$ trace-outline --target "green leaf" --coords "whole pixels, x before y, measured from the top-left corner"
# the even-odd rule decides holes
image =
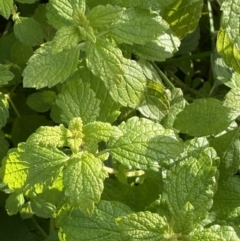
[[[204,240],[213,241],[237,241],[239,240],[239,236],[238,234],[233,227],[224,225],[225,226],[221,226],[217,224],[205,229],[198,229],[194,230],[194,232],[190,234],[190,237],[194,239],[192,240],[206,241]]]
[[[128,8],[124,13],[121,19],[117,22],[111,25],[111,28],[108,34],[115,39],[118,43],[137,44],[145,44],[153,40],[155,40],[165,31],[170,27],[159,15],[154,14],[147,10],[142,9]]]
[[[94,75],[99,76],[102,80],[107,81],[117,82],[120,83],[122,79],[122,75],[124,74],[123,59],[122,53],[121,53],[120,49],[114,47],[111,43],[101,39],[97,39],[96,43],[88,42],[87,44],[86,55],[87,55],[86,59],[87,67],[92,71]]]
[[[65,50],[69,50],[75,47],[81,39],[80,33],[78,27],[76,26],[72,26],[72,25],[70,26],[66,26],[61,28],[57,31],[55,36],[53,40],[52,48],[52,52],[55,53],[61,52],[61,51]]]
[[[9,147],[9,143],[6,141],[4,133],[0,131],[0,147],[1,145],[0,152],[0,162],[2,159],[7,153]]]
[[[4,18],[8,19],[13,11],[14,10],[13,1],[14,0],[0,0],[0,13]]]
[[[1,128],[6,125],[8,117],[9,117],[9,113],[8,109],[9,107],[7,99],[0,91],[0,128]]]
[[[186,159],[183,161],[176,163],[168,172],[165,180],[164,191],[164,197],[166,200],[169,208],[174,217],[174,229],[176,233],[184,233],[188,234],[194,227],[194,225],[206,216],[207,212],[211,207],[213,203],[212,199],[215,191],[216,191],[216,182],[217,168],[213,166],[212,161],[207,155],[198,159],[192,158]],[[188,222],[182,223],[185,219],[193,222]]]
[[[104,179],[109,175],[103,170],[102,161],[94,156],[93,154],[89,153],[79,154],[74,156],[68,161],[68,165],[64,172],[64,177],[63,182],[64,186],[65,194],[68,198],[71,205],[77,208],[86,215],[91,215],[94,210],[94,204],[99,202],[104,187],[103,183]]]
[[[122,240],[143,240],[156,241],[167,240],[169,236],[168,232],[170,228],[165,217],[162,217],[155,213],[151,213],[147,211],[144,212],[132,213],[124,217],[120,217],[116,219],[116,221],[120,228],[122,233]]]
[[[49,202],[47,202],[43,199],[39,198],[32,198],[31,201],[31,207],[33,212],[39,217],[45,218],[45,219],[49,218],[53,218],[54,217],[54,213],[56,210],[56,206],[53,204]]]
[[[5,207],[7,211],[8,215],[16,215],[21,208],[22,206],[25,202],[23,194],[15,193],[11,193],[6,200],[6,204]]]
[[[75,117],[80,117],[84,124],[90,122],[95,121],[99,113],[99,109],[100,101],[95,98],[95,94],[90,88],[89,83],[83,83],[79,78],[75,78],[67,82],[62,91],[58,96],[56,102],[59,108],[62,121],[67,123]]]
[[[121,77],[123,77],[120,83],[118,83],[109,79],[104,80],[106,88],[108,89],[113,99],[114,100],[124,106],[128,106],[132,108],[136,108],[142,101],[144,97],[144,93],[147,83],[146,77],[145,77],[141,68],[135,61],[127,59],[124,59],[123,64],[125,74]]]
[[[234,177],[230,177],[224,181],[219,183],[217,192],[214,196],[214,201],[212,209],[213,210],[218,214],[220,218],[226,219],[226,218],[229,213],[234,211],[234,210],[239,208],[239,201],[238,201],[240,197],[240,177],[238,176],[232,176]]]
[[[26,63],[33,54],[33,50],[32,47],[29,46],[24,44],[20,41],[17,41],[13,46],[11,49],[11,59],[13,62],[14,63],[19,65],[23,64],[27,64]]]
[[[186,133],[192,136],[201,136],[212,135],[217,134],[226,129],[236,117],[232,111],[228,108],[222,105],[222,102],[216,99],[209,98],[207,99],[197,99],[191,104],[185,107],[185,109],[178,114],[176,119],[174,123],[174,128],[179,129],[181,133]]]
[[[172,128],[177,115],[177,114],[183,110],[187,102],[186,101],[183,96],[183,94],[182,90],[178,88],[175,88],[171,90],[172,91],[166,90],[166,92],[170,101],[170,108],[167,116],[165,116],[161,122],[162,125],[166,128]]]
[[[240,73],[240,67],[239,69],[240,59],[239,47],[240,48],[239,42],[240,40],[238,32],[240,25],[239,21],[237,21],[237,17],[240,10],[240,1],[236,0],[233,2],[229,0],[225,0],[220,9],[224,12],[222,14],[221,27],[220,31],[218,33],[216,46],[219,53],[223,58],[227,65],[231,67],[239,73]]]
[[[60,240],[62,241],[66,240],[71,241],[77,241],[81,239],[81,241],[97,240],[100,241],[122,241],[119,230],[115,222],[115,218],[126,215],[131,212],[131,209],[122,203],[114,202],[101,201],[96,207],[93,214],[90,217],[83,214],[83,213],[76,209],[71,212],[71,215],[61,218],[58,222],[58,226],[60,226]]]
[[[36,92],[32,94],[28,97],[27,102],[26,102],[29,107],[38,112],[45,112],[49,110],[52,107],[55,102],[56,97],[56,93],[53,91],[52,91],[44,90],[46,91]]]
[[[67,137],[67,144],[70,148],[73,153],[78,153],[79,149],[80,149],[80,145],[81,145],[84,134],[83,135],[82,128],[83,126],[81,118],[77,117],[79,118],[73,118],[69,123]]]
[[[95,93],[97,99],[101,100],[101,102],[99,106],[100,110],[99,111],[99,115],[97,118],[98,121],[106,122],[110,122],[111,123],[115,121],[119,115],[120,113],[119,108],[120,110],[120,104],[115,102],[111,96],[104,83],[101,79],[91,73],[89,69],[85,66],[79,70],[79,75],[85,83],[86,82],[90,82],[90,86],[91,88]]]
[[[7,158],[3,160],[2,166],[0,170],[0,175],[3,181],[8,184],[9,188],[15,190],[20,190],[26,193],[32,191],[40,193],[46,188],[54,182],[62,168],[64,163],[69,159],[67,155],[57,149],[53,147],[51,149],[37,145],[26,144],[22,143],[23,144],[19,144],[18,149],[14,148],[8,154]]]
[[[93,8],[87,16],[87,18],[91,27],[96,28],[102,29],[109,28],[109,26],[113,23],[117,21],[121,18],[124,9],[120,7],[107,4],[108,5],[102,6],[104,5],[99,5]]]
[[[195,30],[197,26],[202,13],[203,4],[203,0],[193,0],[189,1],[183,0],[176,0],[168,6],[164,12],[164,19],[170,24],[171,28],[177,35],[181,40],[184,37],[189,33],[193,32]]]
[[[145,95],[145,99],[137,109],[141,112],[141,114],[148,118],[155,120],[160,120],[167,114],[170,107],[169,105],[168,98],[166,94],[164,86],[162,84],[152,81],[148,81],[147,86],[146,94]]]
[[[28,143],[31,145],[38,145],[46,147],[55,147],[60,148],[64,146],[67,140],[67,129],[62,125],[58,126],[54,126],[54,127],[43,126],[39,127],[27,140],[27,144]]]
[[[74,2],[70,0],[51,0],[47,5],[47,17],[50,24],[54,26],[54,28],[59,29],[65,26],[68,26],[73,24],[72,13],[73,15],[73,4]]]
[[[48,43],[36,50],[35,54],[31,57],[27,63],[27,67],[24,69],[23,74],[24,77],[23,82],[24,87],[36,88],[37,89],[45,87],[52,87],[61,82],[64,82],[76,69],[79,56],[79,48],[74,48],[67,50],[54,54],[52,52],[52,43]]]
[[[16,0],[17,2],[29,4],[33,3],[39,0]]]
[[[240,88],[238,87],[234,88],[233,88],[226,94],[225,99],[223,105],[234,110],[238,113],[239,116],[240,114]]]
[[[43,34],[42,30],[41,25],[32,18],[24,17],[18,17],[14,25],[14,32],[16,37],[23,43],[27,45],[32,46],[40,45],[43,41]]]
[[[0,86],[5,85],[11,80],[14,78],[14,74],[10,71],[9,72],[8,68],[1,64],[0,65]]]
[[[217,151],[217,153],[221,160],[219,168],[220,174],[220,179],[223,180],[236,174],[239,168],[240,162],[240,137],[239,128],[236,129],[231,131],[230,131],[223,135],[219,136],[215,138],[210,141],[210,145]]]
[[[111,139],[109,143],[109,148],[113,157],[119,161],[124,165],[145,170],[149,168],[156,170],[159,166],[164,164],[169,163],[169,159],[173,159],[178,157],[183,150],[183,145],[181,141],[177,138],[174,132],[170,130],[166,130],[159,124],[153,122],[149,120],[143,118],[131,117],[127,122],[123,122],[119,127],[123,134],[122,136]]]
[[[161,62],[166,60],[168,58],[172,57],[175,52],[177,52],[178,48],[180,44],[180,40],[176,37],[170,29],[168,29],[163,33],[155,40],[147,43],[143,45],[137,44],[131,45],[133,46],[127,45],[127,51],[131,52],[137,55],[142,58],[153,61],[157,61]]]

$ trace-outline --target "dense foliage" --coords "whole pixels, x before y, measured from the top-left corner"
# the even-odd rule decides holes
[[[111,241],[136,240],[235,241],[240,240],[240,179],[239,175],[240,149],[239,117],[240,113],[240,0],[220,0],[216,1],[188,0],[53,0],[46,1],[28,0],[0,0],[1,27],[0,44],[0,151],[1,166],[0,171],[0,212],[1,216],[0,239],[15,241],[27,240],[66,241]]]

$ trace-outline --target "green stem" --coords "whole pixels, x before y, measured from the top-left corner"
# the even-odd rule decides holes
[[[168,72],[168,73],[180,87],[184,88],[190,92],[191,93],[203,98],[205,98],[205,96],[197,91],[191,88],[185,84],[176,76],[171,72]]]
[[[21,116],[16,107],[11,98],[9,94],[5,94],[5,96],[8,100],[15,112],[17,116],[17,117],[21,118]]]
[[[168,85],[170,89],[174,89],[175,87],[171,82],[166,76],[160,69],[156,64],[154,61],[150,61],[150,62],[154,68],[155,68],[159,75],[163,80],[164,81],[165,81],[167,85]]]
[[[115,175],[119,174],[119,171],[110,167],[104,166],[103,165],[103,169],[108,173],[111,174],[115,174]]]
[[[44,238],[48,238],[48,236],[45,232],[39,225],[34,218],[35,217],[31,217],[32,222],[34,223],[37,228],[41,233]]]
[[[105,149],[101,151],[96,154],[95,153],[95,157],[97,157],[102,155],[110,151],[109,149]]]
[[[212,50],[215,49],[215,31],[213,17],[212,11],[212,7],[210,1],[207,1],[208,12],[209,18],[210,31],[211,35],[211,44]]]

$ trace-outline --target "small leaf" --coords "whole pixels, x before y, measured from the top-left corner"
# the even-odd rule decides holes
[[[206,216],[207,212],[211,207],[213,203],[212,199],[215,191],[216,191],[216,180],[217,168],[212,165],[212,161],[207,155],[198,159],[190,158],[178,163],[171,168],[170,171],[167,171],[167,176],[165,180],[164,191],[164,197],[166,200],[169,208],[174,217],[174,222],[176,225],[174,228],[176,233],[180,233],[182,232],[188,234],[194,227],[194,225]],[[193,220],[192,221],[190,230],[189,222],[180,224],[185,219]]]
[[[121,82],[122,78],[123,73],[124,75],[123,62],[123,57],[121,52],[120,49],[116,48],[110,43],[105,40],[99,39],[97,39],[96,43],[90,43],[92,42],[87,43],[86,58],[87,67],[92,71],[94,75],[99,76],[101,79],[106,81]]]
[[[6,200],[6,204],[5,207],[7,211],[8,215],[13,216],[11,215],[16,215],[21,208],[22,206],[25,202],[23,194],[15,193],[11,193]]]
[[[102,6],[104,5],[99,5],[93,8],[87,16],[87,18],[89,21],[90,26],[94,28],[101,28],[99,29],[109,28],[109,26],[113,23],[117,21],[121,18],[124,9],[120,7],[107,4],[108,5]]]
[[[84,83],[79,79],[75,78],[67,82],[62,91],[58,96],[56,101],[58,108],[59,106],[61,118],[63,122],[67,123],[75,117],[80,117],[84,124],[90,122],[95,121],[99,113],[99,109],[100,101],[95,98],[95,94],[90,88],[89,83]]]
[[[64,172],[64,177],[63,181],[65,189],[65,194],[69,199],[69,203],[75,207],[79,208],[85,215],[91,215],[94,210],[94,204],[99,202],[104,187],[103,182],[106,177],[107,177],[107,173],[104,172],[101,160],[95,157],[90,153],[84,153],[72,157],[68,162],[68,166]]]
[[[176,119],[174,123],[174,128],[179,129],[181,133],[186,133],[192,136],[201,136],[212,135],[217,134],[226,129],[236,117],[232,111],[228,108],[223,106],[221,101],[211,98],[206,99],[197,99],[191,104],[185,107],[185,109],[178,114]]]
[[[54,54],[52,52],[52,44],[48,42],[43,46],[36,50],[34,54],[27,63],[27,67],[24,69],[23,74],[24,77],[23,82],[24,87],[27,87],[39,89],[45,87],[52,87],[61,82],[64,82],[76,69],[79,56],[79,48],[74,48],[67,50]]]
[[[12,13],[14,9],[13,2],[13,0],[0,0],[0,13],[4,18],[8,19]]]
[[[38,112],[45,112],[49,110],[55,102],[56,97],[56,93],[54,91],[50,91],[44,90],[46,91],[36,92],[32,94],[28,97],[27,102],[26,102],[29,107]]]
[[[156,40],[163,32],[169,28],[168,24],[158,15],[156,15],[147,10],[130,8],[124,11],[122,18],[117,22],[112,25],[109,34],[112,37],[119,43],[136,44],[145,44],[153,40]]]
[[[21,143],[23,144],[19,144],[18,149],[14,148],[9,152],[7,157],[2,164],[0,171],[0,175],[3,181],[8,184],[9,188],[15,190],[21,190],[26,193],[32,191],[40,193],[46,188],[54,182],[62,168],[63,164],[68,160],[68,156],[67,156],[61,151],[53,147],[51,149],[44,147],[36,145],[27,144]]]
[[[167,114],[170,107],[169,105],[168,98],[167,96],[163,85],[159,83],[152,81],[148,81],[147,85],[147,89],[145,95],[145,99],[137,109],[141,112],[141,114],[148,118],[155,120],[159,120],[159,121]]]
[[[116,221],[120,228],[122,233],[122,240],[143,240],[156,241],[167,240],[169,236],[168,232],[169,230],[169,226],[165,217],[162,217],[155,213],[151,213],[147,211],[143,212],[133,213],[127,215],[127,216],[117,218]]]
[[[37,129],[27,140],[27,143],[36,145],[40,145],[46,147],[56,147],[60,148],[64,146],[66,142],[67,138],[67,129],[62,125],[58,126],[52,127],[47,127],[42,126]]]
[[[203,4],[203,0],[193,0],[189,1],[181,0],[176,0],[172,3],[165,9],[164,14],[164,19],[170,24],[171,28],[177,35],[181,40],[184,37],[189,33],[193,32],[195,30],[197,26],[202,13]]]
[[[166,130],[159,124],[153,122],[149,120],[143,118],[131,117],[127,122],[123,122],[118,128],[123,132],[122,136],[111,139],[109,143],[109,148],[114,158],[115,158],[123,164],[132,167],[141,169],[145,169],[151,168],[155,170],[161,165],[169,163],[169,159],[173,158],[177,158],[183,150],[183,145],[181,141],[177,138],[174,132],[170,130]]]
[[[225,99],[223,105],[234,110],[238,113],[239,116],[240,114],[240,88],[238,87],[234,88],[233,88],[226,94]]]
[[[14,25],[14,31],[15,35],[22,43],[27,45],[32,46],[40,45],[43,41],[43,32],[40,24],[37,22],[32,18],[23,17],[19,17],[16,21]]]
[[[71,241],[80,241],[78,240],[85,241],[95,240],[102,241],[122,241],[119,230],[115,222],[115,218],[126,215],[131,212],[130,208],[123,204],[118,202],[113,202],[101,201],[96,207],[91,217],[85,215],[77,209],[73,210],[69,216],[63,216],[58,222],[58,226],[60,226],[60,239],[62,241],[66,240]]]
[[[8,117],[9,117],[9,113],[8,109],[9,107],[7,99],[0,91],[0,128],[1,128],[6,125]]]
[[[22,64],[26,64],[26,63],[33,54],[33,50],[32,47],[29,46],[24,44],[20,41],[17,41],[13,46],[11,49],[11,59],[15,65],[16,64],[20,65]]]
[[[5,85],[11,80],[14,78],[14,74],[10,71],[9,72],[8,68],[1,64],[0,65],[0,86]]]
[[[45,218],[45,219],[49,218],[53,218],[54,217],[54,213],[56,210],[56,206],[53,204],[49,202],[47,202],[43,199],[39,198],[32,198],[31,201],[31,207],[33,212],[39,217]]]
[[[84,135],[82,129],[83,126],[81,118],[77,117],[79,118],[73,118],[69,123],[68,129],[67,138],[66,142],[68,146],[69,146],[73,153],[78,153],[80,145],[81,145],[82,141]]]

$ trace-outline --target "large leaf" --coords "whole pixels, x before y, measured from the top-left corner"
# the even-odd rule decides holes
[[[64,240],[73,241],[80,241],[78,240],[85,241],[95,240],[102,241],[122,241],[119,230],[115,222],[115,218],[126,215],[131,212],[131,209],[125,205],[117,202],[113,202],[101,201],[97,206],[94,211],[91,217],[85,215],[77,209],[73,210],[70,215],[64,216],[58,221],[58,225],[61,231],[59,236],[61,241],[66,241]]]
[[[124,13],[123,17],[117,22],[112,25],[109,34],[119,42],[121,43],[134,44],[144,44],[157,39],[163,32],[169,28],[168,24],[158,15],[152,14],[151,15],[150,11],[141,9],[129,8]]]
[[[51,149],[44,147],[36,145],[26,144],[19,144],[18,149],[12,149],[8,154],[7,158],[3,160],[2,166],[0,170],[1,177],[5,183],[8,183],[9,188],[13,189],[21,190],[28,193],[30,191],[40,192],[49,185],[51,185],[58,175],[62,168],[64,162],[68,161],[68,156],[63,153],[57,149],[52,147]]]
[[[97,6],[91,10],[89,14],[88,13],[87,18],[91,27],[96,28],[100,28],[100,29],[104,28],[108,28],[111,24],[119,20],[123,13],[123,8],[121,8],[117,6],[113,6],[108,4],[108,5],[105,6],[101,5]]]
[[[71,0],[51,0],[47,5],[47,16],[49,23],[53,25],[56,29],[60,29],[60,28],[65,26],[72,25],[73,23],[72,15],[73,11],[73,7],[72,2]]]
[[[227,0],[222,4],[221,9],[223,12],[221,24],[221,28],[218,34],[217,41],[217,49],[219,53],[227,64],[239,73],[240,73],[240,66],[239,68],[240,60],[240,53],[239,51],[240,47],[239,40],[240,42],[239,31],[240,23],[238,20],[238,16],[240,9],[240,1],[238,0],[230,1],[232,0]]]
[[[159,166],[165,163],[169,163],[169,159],[173,158],[177,158],[183,150],[183,145],[181,141],[177,138],[174,132],[170,130],[166,130],[159,124],[153,122],[149,120],[142,118],[133,117],[126,122],[123,122],[119,127],[122,132],[123,132],[122,136],[110,139],[109,148],[113,156],[119,161],[125,165],[135,167],[133,168],[146,169],[150,168],[154,169],[159,168]]]
[[[38,88],[48,87],[52,87],[57,84],[66,80],[66,78],[70,76],[76,69],[79,56],[79,48],[74,48],[67,50],[54,54],[52,52],[52,43],[46,43],[45,45],[36,50],[34,54],[27,63],[27,67],[24,69],[23,74],[24,77],[23,82],[24,87]]]
[[[197,229],[189,236],[194,239],[192,240],[205,241],[205,240],[212,241],[238,241],[239,239],[239,233],[237,233],[233,227],[225,225],[222,226],[218,225],[214,225],[209,228],[203,229]]]
[[[155,213],[151,213],[147,211],[145,212],[133,213],[128,215],[124,217],[117,218],[116,220],[118,225],[119,225],[122,232],[122,239],[125,240],[142,240],[157,241],[166,240],[168,239],[168,235],[169,227],[167,221],[165,217],[162,217]]]
[[[72,157],[68,162],[68,166],[64,172],[64,181],[63,181],[65,193],[69,200],[69,203],[75,207],[80,209],[84,214],[89,215],[93,214],[94,208],[94,203],[99,203],[101,195],[104,187],[103,182],[107,175],[104,171],[102,167],[102,161],[94,156],[90,153],[84,153]]]
[[[101,39],[97,39],[96,43],[89,42],[87,45],[86,55],[87,55],[86,61],[88,68],[92,71],[94,75],[99,76],[102,80],[109,81],[121,82],[122,78],[122,76],[124,73],[123,61],[123,57],[121,52],[119,48],[114,47],[111,43]]]
[[[208,211],[211,207],[213,203],[213,196],[216,189],[216,180],[217,168],[213,166],[212,161],[207,155],[198,159],[190,158],[178,163],[174,166],[167,172],[167,176],[165,181],[164,192],[164,196],[167,202],[169,208],[174,217],[174,228],[175,232],[189,234],[193,229],[195,224],[205,217]],[[190,221],[190,223],[185,221],[183,222],[184,219]]]
[[[230,124],[236,117],[229,108],[223,106],[221,101],[211,98],[206,99],[197,99],[191,104],[185,107],[185,109],[178,114],[176,119],[174,123],[174,127],[184,133],[194,136],[201,136],[212,135],[217,134],[226,129]]]
[[[90,88],[89,83],[83,83],[79,78],[74,78],[66,83],[62,91],[58,96],[56,102],[59,108],[62,121],[67,123],[75,117],[80,117],[83,121],[84,124],[90,122],[95,121],[99,113],[99,109],[100,101],[95,98],[95,94]]]
[[[13,4],[13,0],[0,0],[0,13],[3,17],[7,19],[9,18],[11,14],[14,9]]]
[[[203,4],[203,0],[175,0],[174,2],[167,7],[164,13],[164,17],[166,21],[170,24],[171,28],[177,35],[181,40],[184,37],[189,33],[193,32],[196,28],[198,24],[198,22],[201,16]]]
[[[125,74],[124,74],[122,79],[120,83],[115,82],[117,81],[112,81],[109,79],[104,80],[106,87],[109,91],[111,95],[112,98],[117,102],[124,106],[128,106],[132,108],[136,108],[142,102],[144,98],[144,94],[147,83],[146,77],[145,77],[141,68],[135,61],[127,59],[123,60],[124,65],[123,65]]]
[[[30,46],[40,45],[43,41],[43,32],[40,24],[37,22],[32,18],[23,17],[19,17],[16,21],[14,25],[14,32],[16,37],[23,43]]]

